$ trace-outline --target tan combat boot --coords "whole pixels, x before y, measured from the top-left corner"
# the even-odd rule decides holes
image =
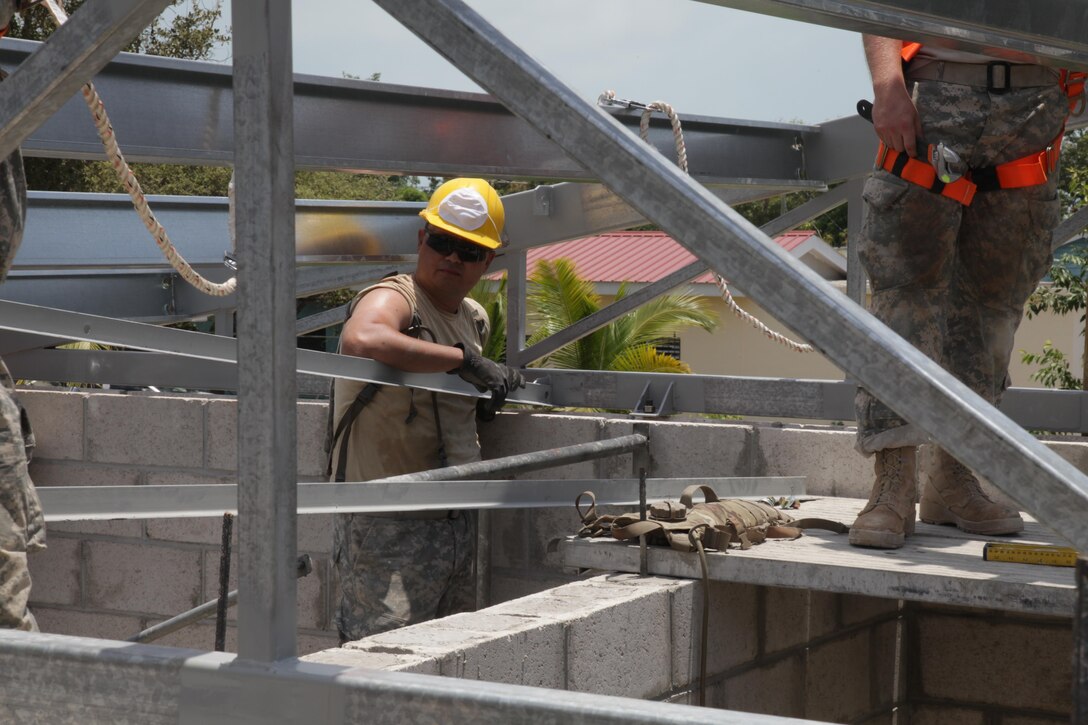
[[[902,547],[906,535],[914,533],[916,488],[915,477],[915,447],[904,447],[878,451],[875,455],[875,482],[867,505],[850,528],[849,543],[856,546],[892,549]]]
[[[953,524],[964,532],[986,535],[1016,534],[1024,529],[1024,521],[1016,510],[993,501],[983,492],[977,479],[969,469],[939,447],[932,445],[933,450],[922,452],[919,477],[923,487],[919,516],[924,522],[934,524]]]

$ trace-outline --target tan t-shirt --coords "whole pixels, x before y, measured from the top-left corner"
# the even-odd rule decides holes
[[[360,481],[439,468],[438,443],[431,392],[396,386],[382,386],[355,421],[350,435],[344,481]],[[391,289],[401,294],[439,344],[452,345],[459,342],[478,353],[489,332],[487,317],[481,306],[472,299],[463,300],[457,313],[449,313],[437,308],[409,274],[403,274],[388,278],[360,292],[352,302],[352,309],[364,295],[375,289]],[[448,462],[451,466],[481,459],[475,421],[475,398],[437,393],[439,415]],[[337,378],[334,389],[335,409],[334,428],[366,383]],[[334,478],[341,442],[333,453],[333,474]],[[477,330],[476,317],[483,321],[483,332]],[[421,339],[432,341],[431,335],[423,331]]]

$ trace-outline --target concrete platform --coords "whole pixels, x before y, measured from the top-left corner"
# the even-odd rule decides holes
[[[1026,530],[1017,537],[985,537],[964,534],[951,526],[934,526],[919,522],[916,532],[900,550],[865,549],[849,546],[846,535],[814,530],[795,541],[772,540],[745,551],[708,552],[708,571],[712,580],[975,607],[1030,614],[1072,617],[1076,601],[1074,568],[983,561],[982,550],[987,541],[1069,545],[1025,514]],[[559,553],[565,565],[579,568],[631,572],[639,571],[639,546],[608,539],[579,539],[572,536],[561,543]],[[680,552],[663,547],[651,547],[648,556],[650,574],[689,578],[702,578],[697,554]],[[865,503],[862,499],[822,498],[805,502],[794,518],[823,517],[850,524]]]

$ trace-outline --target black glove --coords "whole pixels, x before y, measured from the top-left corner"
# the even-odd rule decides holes
[[[495,362],[468,349],[460,343],[454,345],[463,351],[463,364],[449,373],[456,373],[464,380],[472,384],[481,392],[491,391],[491,399],[481,400],[477,407],[477,415],[485,420],[491,419],[498,410],[502,408],[509,393],[526,385],[524,378],[517,369]]]

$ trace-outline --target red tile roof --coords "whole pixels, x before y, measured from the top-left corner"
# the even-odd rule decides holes
[[[695,256],[663,231],[620,231],[586,237],[560,243],[529,249],[527,255],[527,268],[531,273],[538,260],[572,259],[580,276],[592,282],[619,282],[646,283],[655,281],[695,261]],[[775,241],[786,251],[791,251],[816,235],[811,231],[791,231],[776,237]],[[714,283],[709,271],[695,279],[691,283]]]

